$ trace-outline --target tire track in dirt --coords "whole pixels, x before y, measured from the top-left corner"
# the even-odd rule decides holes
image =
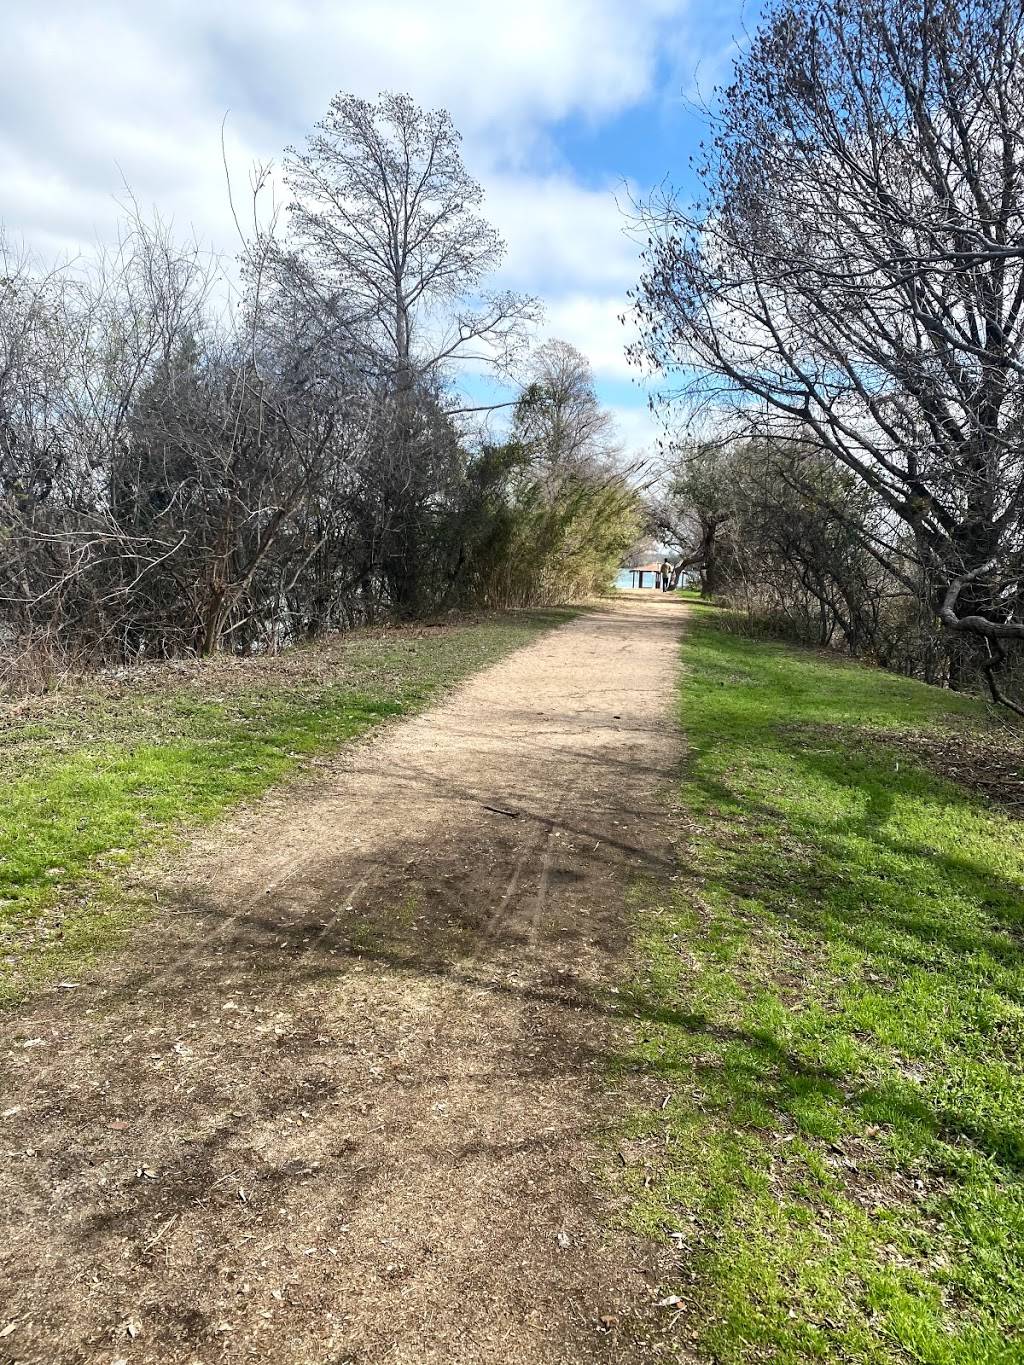
[[[2,1108],[21,1106],[0,1128],[0,1197],[9,1238],[0,1251],[0,1300],[14,1329],[0,1344],[12,1360],[50,1364],[246,1361],[412,1364],[647,1359],[660,1324],[648,1314],[652,1268],[646,1252],[612,1229],[614,1212],[595,1177],[595,1132],[625,1101],[608,1092],[607,1060],[618,1025],[609,993],[623,971],[626,884],[635,873],[666,870],[671,837],[657,796],[678,760],[670,698],[682,612],[652,594],[588,613],[465,683],[444,704],[312,767],[303,779],[238,813],[157,878],[161,909],[116,962],[109,960],[72,991],[43,994],[2,1025]],[[619,1329],[599,1332],[599,1314],[619,1315]]]

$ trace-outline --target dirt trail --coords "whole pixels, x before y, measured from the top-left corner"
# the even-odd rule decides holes
[[[469,681],[441,705],[335,757],[220,826],[159,880],[161,910],[120,955],[69,989],[52,988],[1,1025],[0,1111],[21,1107],[0,1122],[0,1333],[0,1363],[263,1361],[406,1365],[620,1361],[646,1355],[652,1270],[641,1249],[613,1228],[592,1135],[624,1100],[609,1094],[606,1066],[625,939],[624,887],[636,872],[666,866],[669,844],[657,800],[678,759],[670,699],[682,611],[649,595],[587,613]],[[621,1321],[605,1333],[597,1320],[610,1313]]]

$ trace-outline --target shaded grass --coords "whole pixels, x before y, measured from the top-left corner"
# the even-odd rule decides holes
[[[1024,826],[907,759],[906,734],[987,730],[980,704],[870,669],[728,634],[710,611],[697,609],[685,647],[681,714],[690,746],[679,806],[687,836],[676,884],[637,888],[641,968],[627,1007],[640,1019],[632,1062],[672,1094],[665,1109],[636,1115],[629,1134],[651,1157],[623,1176],[632,1186],[634,1224],[679,1246],[675,1290],[690,1309],[697,1339],[710,1359],[725,1362],[926,1362],[930,1365],[992,1365],[1024,1358]],[[886,745],[886,730],[901,732],[901,746]]]
[[[42,979],[74,971],[137,921],[143,907],[125,891],[121,870],[145,848],[213,818],[236,801],[262,793],[309,758],[366,732],[385,718],[413,712],[470,673],[497,660],[574,613],[554,610],[522,613],[439,630],[394,631],[337,641],[326,651],[307,651],[247,669],[243,661],[191,667],[181,676],[172,667],[128,677],[124,687],[100,680],[34,707],[23,720],[14,705],[5,709],[0,753],[0,1003],[9,1002]]]

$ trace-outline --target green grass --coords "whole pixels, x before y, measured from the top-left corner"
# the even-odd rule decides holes
[[[641,966],[626,1006],[638,1021],[631,1065],[649,1074],[668,1104],[634,1116],[628,1135],[648,1159],[627,1169],[634,1227],[659,1237],[675,1232],[679,1276],[665,1288],[680,1294],[704,1358],[718,1362],[926,1362],[930,1365],[1003,1365],[1024,1360],[1024,826],[908,758],[907,733],[998,733],[980,704],[877,671],[729,634],[713,611],[696,609],[684,648],[681,717],[690,744],[678,801],[684,839],[676,881],[638,887],[636,901]]]
[[[325,651],[308,650],[248,667],[244,660],[188,669],[180,679],[172,668],[142,674],[122,687],[99,681],[29,707],[24,720],[12,704],[0,716],[0,1001],[8,1004],[45,979],[72,973],[139,921],[146,908],[125,889],[124,869],[146,848],[211,819],[239,800],[260,794],[295,770],[302,761],[362,734],[383,719],[412,712],[468,674],[495,661],[573,613],[552,611],[515,614],[442,630],[396,631],[339,641]]]

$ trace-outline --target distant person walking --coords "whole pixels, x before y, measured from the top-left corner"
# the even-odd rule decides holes
[[[673,570],[671,563],[665,558],[661,566],[661,581],[662,591],[667,591],[670,589]]]

